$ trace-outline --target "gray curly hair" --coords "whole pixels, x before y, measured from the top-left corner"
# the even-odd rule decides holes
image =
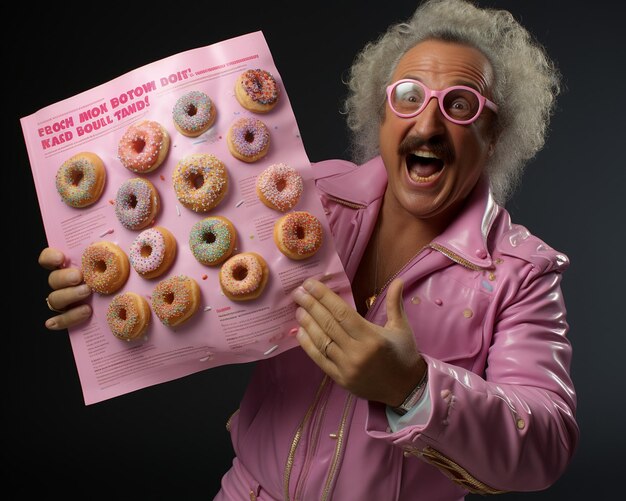
[[[411,18],[406,21],[393,25],[375,41],[368,43],[355,58],[347,80],[348,96],[344,104],[348,127],[352,134],[352,159],[360,164],[379,154],[379,128],[385,113],[385,91],[399,60],[410,48],[427,39],[438,39],[460,43],[478,48],[488,59],[494,69],[495,81],[492,98],[499,107],[496,127],[497,143],[487,166],[487,170],[493,195],[498,203],[504,204],[516,188],[526,164],[543,146],[560,87],[560,73],[543,48],[514,18],[509,11],[481,8],[468,0],[427,0],[419,6]],[[372,113],[372,103],[376,103],[377,113]]]

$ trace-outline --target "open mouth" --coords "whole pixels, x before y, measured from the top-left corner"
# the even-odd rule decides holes
[[[433,181],[443,169],[445,163],[435,153],[428,151],[416,151],[408,154],[405,160],[409,176],[414,182],[423,183]]]

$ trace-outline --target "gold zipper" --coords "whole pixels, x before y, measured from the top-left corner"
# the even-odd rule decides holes
[[[454,461],[429,446],[427,446],[423,451],[418,454],[425,458],[429,463],[441,470],[456,483],[475,494],[501,494],[507,491],[497,490],[478,480]]]
[[[232,419],[239,413],[240,409],[239,407],[238,409],[231,414],[226,423],[226,429],[229,433],[231,431],[231,427]]]
[[[345,200],[335,197],[326,193],[326,195],[329,199],[338,203],[345,206],[355,209],[365,209],[367,206],[363,204],[353,203],[355,202],[349,202]]]
[[[410,263],[421,253],[429,246],[424,246],[416,253],[398,270],[390,277],[380,289],[379,292],[375,293],[374,298],[371,303],[368,311],[375,305],[379,297],[383,290],[385,290],[388,286],[408,265]]]
[[[436,243],[432,243],[428,246],[446,255],[450,259],[458,264],[475,271],[480,271],[486,268],[484,268],[474,264],[458,255],[446,248]]]
[[[437,243],[432,243],[423,247],[401,268],[391,276],[375,296],[368,310],[375,305],[379,296],[387,287],[406,267],[410,263],[426,248],[430,247],[432,249],[440,252],[453,261],[469,269],[476,271],[481,271],[485,268],[483,268],[474,264],[469,261]]]
[[[326,397],[315,413],[315,417],[311,421],[311,426],[313,427],[310,433],[310,442],[306,448],[310,450],[314,450],[319,442],[320,431],[321,427],[320,424],[323,418],[328,400]],[[296,488],[294,490],[294,500],[301,499],[300,492],[304,487],[308,475],[310,470],[311,460],[311,454],[307,454],[296,484]]]
[[[345,428],[348,414],[350,410],[352,401],[354,398],[353,394],[349,394],[345,405],[342,417],[333,459],[329,470],[329,474],[325,485],[322,497],[322,501],[328,499],[329,492],[337,473],[339,460],[342,450]]]
[[[289,487],[290,477],[292,469],[296,450],[302,435],[303,430],[305,425],[309,420],[314,409],[317,405],[321,396],[323,390],[328,382],[329,378],[326,374],[318,389],[313,402],[307,411],[296,432],[293,439],[288,456],[284,474],[284,487],[285,501],[289,501],[290,498],[289,493]]]

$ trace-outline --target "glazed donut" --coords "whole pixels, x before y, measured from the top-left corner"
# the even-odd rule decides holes
[[[256,185],[256,191],[259,198],[267,207],[283,212],[285,212],[293,208],[299,201],[303,192],[303,179],[301,175],[295,168],[283,163],[271,165],[261,172],[257,178]]]
[[[79,208],[88,206],[96,202],[102,194],[104,188],[106,177],[106,171],[103,162],[99,156],[90,152],[83,152],[74,155],[64,162],[58,170],[56,174],[56,188],[63,202],[72,207]]]
[[[196,153],[187,156],[180,160],[173,172],[173,182],[176,195],[179,201],[186,207],[196,212],[206,212],[217,206],[228,192],[228,174],[224,163],[211,154],[201,153]]]
[[[176,255],[177,249],[177,245],[175,237],[170,231],[163,227],[159,226],[144,230],[137,236],[131,245],[129,253],[129,260],[131,265],[140,276],[147,279],[158,277],[168,270],[172,264]]]
[[[220,216],[216,216],[206,218],[195,223],[192,228],[189,237],[189,245],[193,255],[199,263],[206,265],[213,266],[221,263],[231,255],[234,249],[236,241],[236,234],[235,229],[231,221],[224,217]]]
[[[184,135],[191,137],[197,137],[210,128],[214,123],[216,116],[216,110],[213,102],[205,93],[194,90],[188,92],[180,97],[175,104],[173,111],[173,119],[176,129]]]
[[[238,78],[235,85],[235,95],[239,103],[246,109],[253,112],[264,113],[271,111],[278,102],[279,94],[279,88],[274,77],[268,71],[260,69],[249,69],[242,73]]]
[[[90,244],[83,252],[82,257],[82,272],[85,283],[90,286],[92,290],[102,294],[112,294],[121,288],[126,282],[129,276],[130,268],[128,257],[118,245],[109,241],[101,241]]]
[[[267,154],[270,144],[270,135],[269,130],[265,124],[259,119],[252,117],[242,117],[235,121],[231,126],[227,135],[227,144],[230,152],[235,158],[249,163],[257,161]]]
[[[308,258],[314,255],[321,247],[323,240],[323,229],[321,223],[318,218],[306,211],[297,211],[286,214],[277,220],[274,227],[274,239],[277,246],[280,251],[289,258],[299,260]]]
[[[164,325],[171,327],[175,327],[182,324],[192,317],[199,307],[200,295],[200,288],[195,280],[185,275],[177,275],[161,281],[157,284],[152,293],[151,301],[152,309]]]
[[[133,178],[125,181],[118,189],[115,201],[115,213],[120,223],[126,228],[130,230],[139,230],[144,228],[150,224],[155,218],[160,206],[160,197],[155,187],[149,180],[142,178]]]
[[[266,262],[262,256],[254,252],[243,252],[235,255],[231,257],[221,266],[219,274],[219,280],[221,288],[225,296],[234,301],[246,301],[259,297],[263,291],[267,283],[269,275],[269,270]]]
[[[161,165],[168,153],[170,144],[169,134],[162,125],[154,121],[145,120],[139,123],[131,125],[126,131],[121,138],[118,145],[118,157],[122,164],[128,169],[134,172],[143,174],[151,172]]]
[[[146,331],[149,325],[151,317],[151,313],[148,301],[142,296],[133,292],[125,292],[115,296],[108,306],[106,317],[107,323],[114,336],[122,340],[131,341],[141,337]]]

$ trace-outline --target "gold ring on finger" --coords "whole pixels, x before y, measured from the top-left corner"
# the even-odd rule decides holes
[[[49,301],[49,297],[46,297],[46,303],[49,309],[54,312],[59,313],[64,313],[64,310],[60,310],[53,307],[51,305]]]
[[[334,342],[332,338],[331,340],[330,337],[326,342],[324,346],[323,345],[322,353],[327,359],[328,357],[327,351],[329,346]]]

